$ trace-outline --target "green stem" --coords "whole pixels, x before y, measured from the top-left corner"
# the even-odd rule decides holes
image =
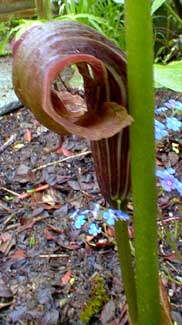
[[[174,16],[176,20],[180,23],[181,26],[182,24],[182,20],[178,15],[177,13],[176,15],[176,13],[170,5],[166,2],[165,1],[165,5],[169,11],[170,13],[171,11],[172,16]]]
[[[137,295],[138,317],[137,325],[157,325],[161,324],[160,311],[157,247],[157,226],[156,221],[157,211],[155,174],[154,176],[155,164],[154,120],[153,78],[152,73],[153,55],[152,46],[153,42],[152,35],[152,27],[150,11],[150,1],[142,0],[125,0],[126,27],[126,43],[128,59],[128,83],[129,111],[134,119],[130,134],[131,148],[131,164],[132,190],[134,205],[134,220],[135,242],[136,270],[136,289]]]
[[[50,19],[51,17],[51,1],[49,0],[36,0],[36,5],[39,19]]]
[[[132,262],[131,250],[130,249],[128,231],[128,226],[126,222],[121,220],[118,220],[115,225],[115,229],[117,242],[118,252],[120,262],[120,266],[122,271],[122,276],[124,287],[125,292],[127,300],[130,318],[131,318],[131,323],[136,325],[137,315],[136,292],[135,283],[134,272]]]

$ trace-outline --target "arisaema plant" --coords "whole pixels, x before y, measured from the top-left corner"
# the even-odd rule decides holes
[[[125,54],[113,43],[92,29],[82,24],[71,21],[54,21],[35,26],[24,33],[13,45],[13,82],[16,93],[24,105],[30,108],[40,122],[48,128],[61,135],[75,134],[90,140],[91,148],[97,177],[101,192],[111,206],[116,209],[126,209],[127,198],[131,188],[130,155],[129,126],[136,121],[128,114],[127,87],[127,66]],[[123,281],[129,309],[131,324],[142,324],[138,318],[138,306],[141,313],[141,305],[137,305],[137,299],[135,279],[135,269],[132,259],[128,234],[127,223],[122,220],[117,220],[115,225],[119,256],[121,264]],[[55,86],[61,72],[72,65],[83,78],[83,91],[73,92],[63,83],[64,87],[60,89]],[[149,320],[149,324],[155,324]]]

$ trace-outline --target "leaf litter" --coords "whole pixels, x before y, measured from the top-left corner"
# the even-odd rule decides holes
[[[128,320],[119,262],[115,245],[115,235],[112,227],[107,226],[96,236],[90,235],[84,228],[76,229],[70,216],[75,209],[91,209],[93,202],[106,207],[106,203],[101,195],[97,184],[88,142],[84,139],[68,135],[60,151],[58,136],[40,125],[26,107],[20,110],[0,118],[1,127],[0,184],[0,300],[0,324],[26,324],[30,322],[34,324],[81,324],[80,315],[93,290],[92,278],[99,275],[104,281],[104,288],[107,298],[101,307],[99,312],[91,318],[89,324],[127,324]],[[172,192],[161,192],[159,183],[159,205],[160,215],[158,219],[159,229],[159,257],[162,278],[172,305],[172,318],[180,323],[182,319],[182,286],[181,257],[182,247],[180,222],[182,217],[181,198]],[[157,165],[166,168],[172,166],[180,176],[182,166],[181,153],[177,150],[182,141],[181,136],[178,142],[173,137],[166,142],[161,141],[157,148]],[[156,97],[158,102],[174,95],[161,91]],[[133,239],[132,221],[129,228],[131,240]],[[130,201],[129,206],[131,213],[133,208]],[[173,143],[177,144],[174,151]]]

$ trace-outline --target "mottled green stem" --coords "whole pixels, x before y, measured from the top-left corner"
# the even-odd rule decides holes
[[[128,82],[129,112],[135,120],[131,127],[130,139],[131,143],[131,164],[132,190],[134,205],[134,221],[135,243],[136,269],[136,289],[137,295],[138,317],[137,325],[157,325],[161,324],[160,315],[159,283],[158,276],[157,241],[157,227],[156,218],[157,214],[156,199],[155,162],[154,122],[153,76],[152,78],[153,51],[152,46],[153,42],[152,37],[152,26],[150,13],[151,9],[150,7],[151,1],[141,0],[125,0],[126,30],[126,41],[128,61]]]
[[[132,259],[129,241],[128,230],[128,225],[125,221],[119,220],[118,220],[115,225],[115,229],[117,242],[118,252],[122,274],[123,283],[128,305],[129,313],[131,321],[132,324],[136,324],[137,316],[136,290],[135,285],[134,271],[132,263]]]

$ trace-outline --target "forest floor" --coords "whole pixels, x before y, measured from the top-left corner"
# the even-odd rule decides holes
[[[101,292],[104,297],[101,301],[99,311],[90,318],[89,324],[102,324],[106,325],[127,324],[127,311],[117,251],[115,244],[115,235],[112,227],[103,227],[102,233],[94,237],[88,234],[84,227],[76,230],[73,220],[69,215],[77,209],[84,209],[91,208],[95,202],[103,206],[108,206],[99,191],[95,175],[89,144],[86,140],[72,136],[68,136],[63,146],[63,150],[57,149],[59,141],[58,136],[39,124],[29,110],[24,107],[12,113],[0,117],[0,324],[43,324],[82,324],[79,317],[94,300],[95,292]],[[182,325],[182,275],[181,262],[182,250],[181,225],[182,211],[181,198],[176,191],[166,192],[159,191],[158,205],[162,215],[158,218],[159,232],[159,252],[160,274],[167,291],[171,303],[173,320]],[[166,142],[160,142],[156,149],[157,164],[161,167],[172,167],[178,170],[178,176],[182,175],[182,134],[177,141],[174,135]],[[161,91],[156,94],[156,103],[159,105],[170,98],[177,98],[175,93]],[[133,226],[131,221],[129,229],[131,240],[133,240]],[[132,215],[132,202],[129,202],[129,210]]]

